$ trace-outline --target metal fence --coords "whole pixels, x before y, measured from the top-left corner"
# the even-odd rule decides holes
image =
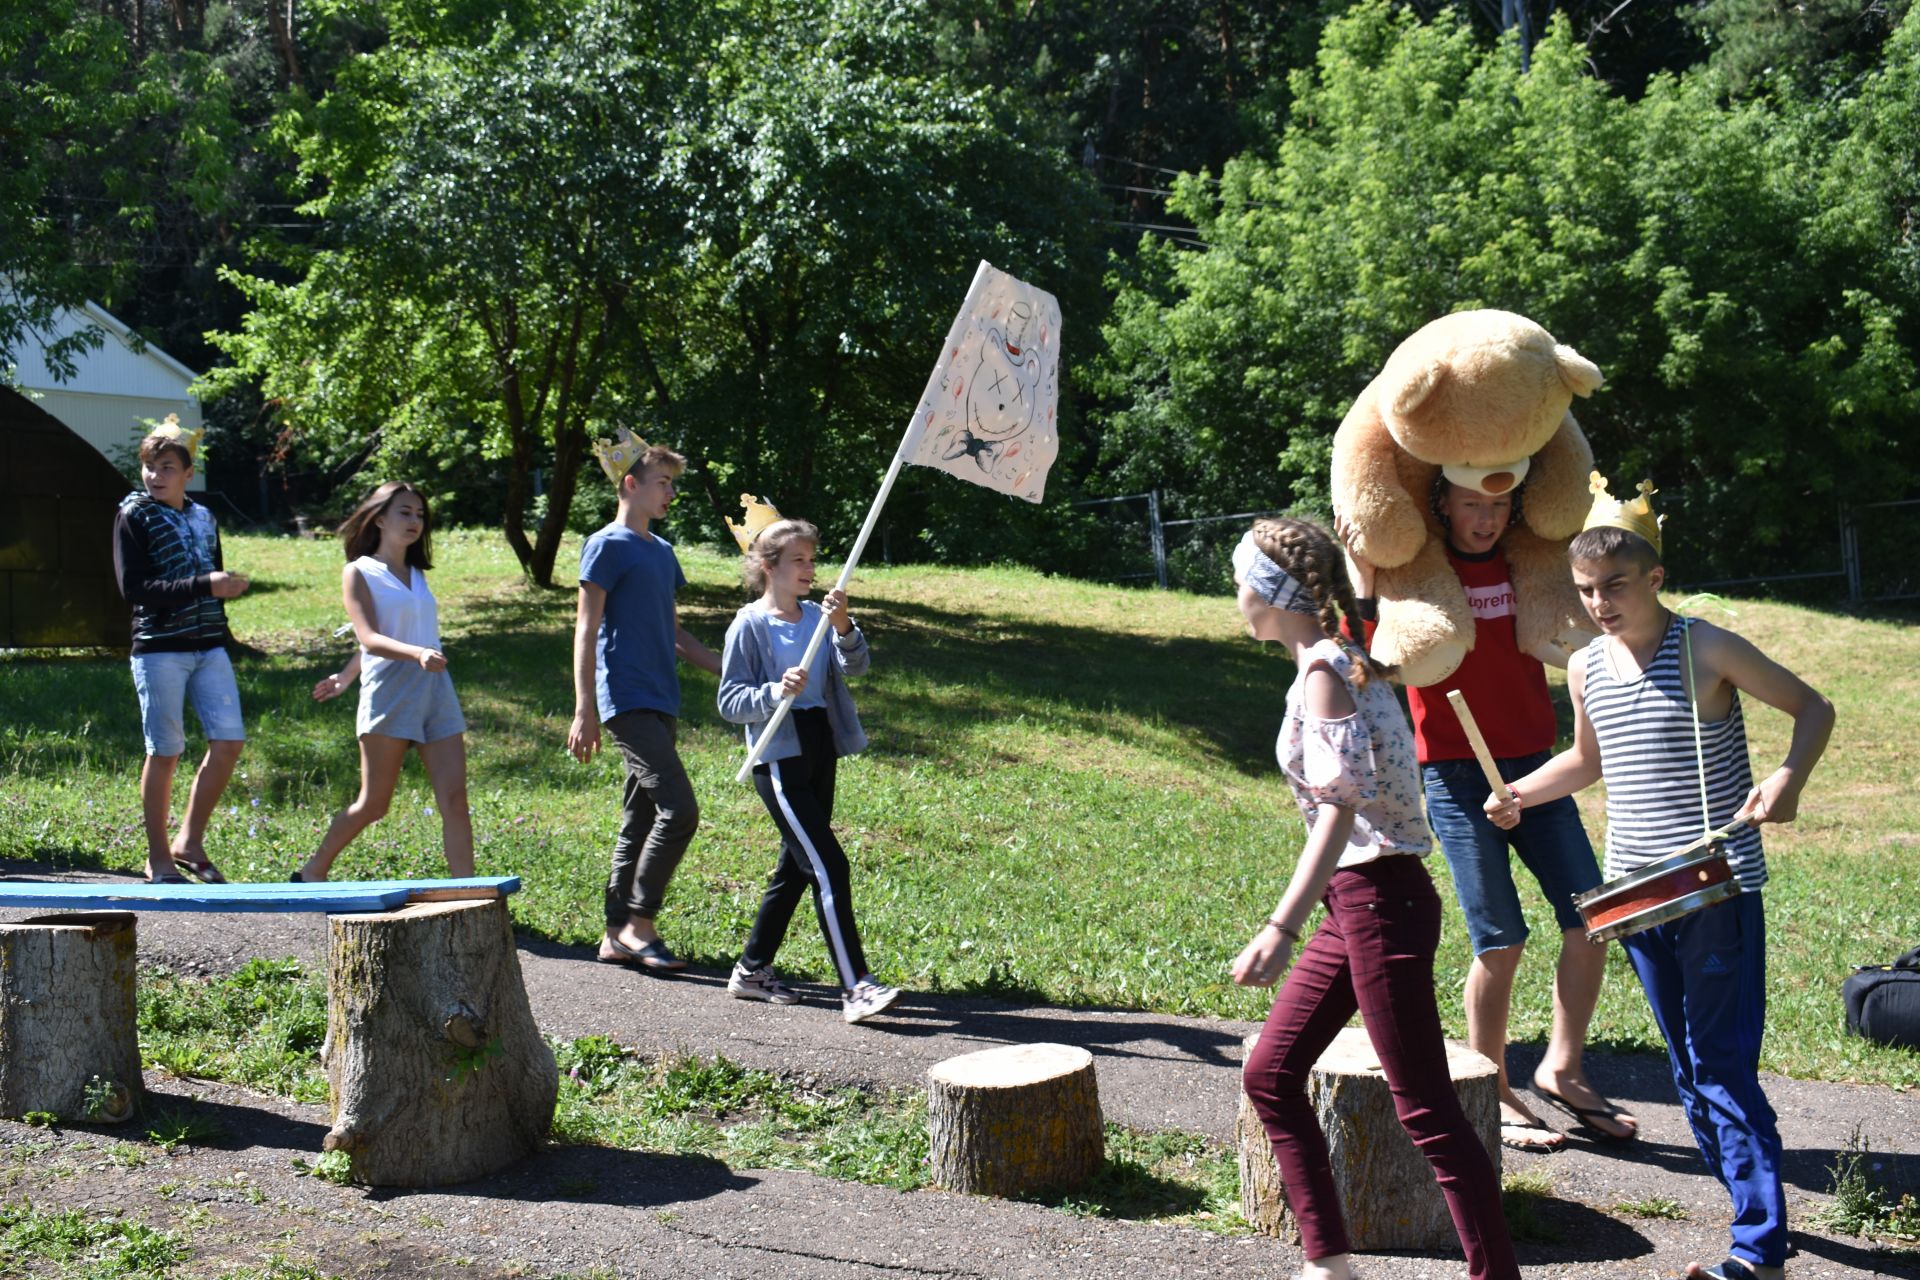
[[[1840,506],[1836,521],[1836,540],[1827,566],[1746,577],[1689,581],[1675,589],[1691,591],[1740,586],[1813,585],[1818,594],[1843,597],[1850,604],[1892,603],[1920,599],[1920,556],[1913,549],[1920,541],[1920,498]],[[1121,569],[1105,576],[1118,581],[1152,579],[1161,590],[1176,587],[1202,592],[1223,590],[1230,581],[1230,551],[1241,530],[1255,519],[1284,513],[1274,509],[1168,520],[1164,516],[1165,505],[1158,489],[1143,493],[1080,501],[1076,507],[1109,509],[1120,528],[1122,546],[1130,538],[1137,551]],[[1122,515],[1128,504],[1138,504],[1139,517],[1129,521]],[[1817,592],[1822,580],[1832,586],[1832,592]]]

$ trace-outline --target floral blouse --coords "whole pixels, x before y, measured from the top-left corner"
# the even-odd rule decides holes
[[[1392,854],[1423,856],[1431,850],[1431,835],[1424,817],[1413,736],[1388,680],[1375,676],[1356,689],[1352,675],[1355,658],[1330,638],[1312,646],[1287,696],[1286,711],[1275,752],[1309,829],[1316,823],[1322,804],[1336,804],[1354,809],[1356,821],[1338,865],[1346,868]],[[1322,661],[1345,683],[1357,709],[1354,714],[1333,720],[1311,716],[1303,705],[1307,671]]]

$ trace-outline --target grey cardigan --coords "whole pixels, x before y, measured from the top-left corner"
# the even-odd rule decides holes
[[[780,700],[780,671],[773,670],[774,658],[767,611],[756,602],[741,608],[726,632],[716,709],[724,720],[744,726],[749,750]],[[826,687],[822,692],[838,756],[852,755],[864,749],[868,741],[859,723],[846,679],[863,674],[870,666],[870,654],[865,637],[857,626],[847,636],[831,635],[833,662],[826,665]],[[771,762],[800,754],[798,736],[790,717],[782,721],[762,758]],[[803,633],[810,637],[822,618],[819,605],[812,601],[801,602]]]

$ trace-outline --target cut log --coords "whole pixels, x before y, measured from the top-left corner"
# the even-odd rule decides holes
[[[135,992],[136,960],[135,916],[124,911],[50,915],[0,927],[0,1114],[11,1117],[47,1112],[69,1121],[114,1122],[131,1117],[141,1097],[141,1062],[137,1038]]]
[[[1457,1245],[1455,1230],[1429,1163],[1417,1152],[1398,1120],[1387,1083],[1364,1028],[1343,1029],[1313,1067],[1308,1094],[1327,1139],[1334,1180],[1354,1250],[1447,1249]],[[1243,1215],[1257,1231],[1297,1244],[1300,1234],[1285,1200],[1281,1176],[1261,1121],[1243,1090],[1236,1124]],[[1497,1174],[1501,1165],[1496,1067],[1489,1059],[1451,1040],[1446,1045],[1448,1071],[1469,1122],[1490,1153]],[[1250,1054],[1259,1033],[1245,1039],[1243,1048]]]
[[[555,1059],[531,1016],[505,901],[422,904],[387,913],[331,916],[328,964],[328,1030],[324,1058],[331,1089],[333,1124],[322,1146],[350,1155],[354,1179],[371,1185],[424,1187],[460,1182],[497,1171],[539,1148],[550,1128],[559,1083]]]
[[[929,1068],[928,1117],[932,1184],[965,1193],[1010,1197],[1076,1188],[1099,1168],[1104,1158],[1104,1133],[1092,1055],[1083,1049],[1055,1044],[1005,1046],[950,1058]]]

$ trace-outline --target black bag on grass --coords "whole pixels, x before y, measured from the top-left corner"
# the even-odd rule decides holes
[[[1872,1041],[1899,1047],[1920,1049],[1920,947],[1916,947],[1887,966],[1861,966],[1844,981],[1842,990],[1848,1030]]]

